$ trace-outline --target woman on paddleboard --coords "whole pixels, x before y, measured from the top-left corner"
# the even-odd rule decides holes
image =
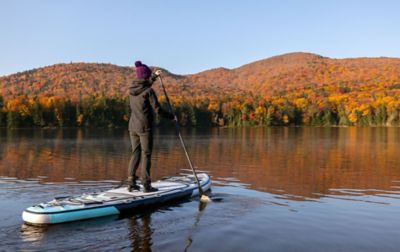
[[[129,163],[128,174],[128,191],[139,190],[140,188],[136,183],[136,171],[139,166],[140,161],[141,163],[141,181],[145,192],[153,192],[158,190],[151,186],[150,172],[151,166],[151,158],[153,143],[153,137],[154,113],[172,120],[176,120],[173,114],[170,113],[161,108],[156,95],[154,91],[151,87],[153,83],[161,73],[161,69],[154,72],[153,74],[151,69],[140,61],[135,62],[136,79],[134,79],[129,88],[129,96],[131,112],[129,123],[129,128],[132,151],[132,155]]]

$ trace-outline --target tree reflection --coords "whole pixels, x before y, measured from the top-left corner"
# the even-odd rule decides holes
[[[252,189],[278,194],[287,194],[317,198],[319,194],[325,195],[330,193],[331,189],[344,188],[389,190],[394,186],[393,181],[399,181],[400,151],[397,144],[400,137],[400,128],[308,128],[304,127],[292,128],[277,128],[209,129],[195,131],[183,128],[183,133],[194,162],[199,169],[207,171],[214,179],[234,179]],[[125,180],[129,159],[129,139],[125,129],[101,130],[76,129],[36,130],[24,130],[0,131],[0,176],[15,177],[19,179],[34,178],[41,176],[52,182],[64,182],[68,177],[77,180]],[[174,132],[165,132],[158,128],[155,138],[152,172],[153,180],[181,173],[181,168],[187,168],[186,160]],[[375,191],[368,191],[370,195]]]

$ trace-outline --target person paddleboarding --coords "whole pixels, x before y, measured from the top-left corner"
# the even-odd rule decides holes
[[[160,106],[156,94],[152,88],[152,85],[156,79],[160,76],[162,70],[156,70],[153,74],[151,69],[140,61],[135,62],[136,79],[134,79],[129,87],[129,95],[131,114],[129,121],[129,130],[132,149],[132,153],[128,169],[128,191],[141,190],[136,181],[137,179],[136,172],[141,162],[141,180],[144,192],[153,192],[158,190],[151,186],[150,172],[151,168],[151,159],[153,144],[153,138],[154,114],[157,114],[168,119],[177,120],[173,114],[165,110]]]

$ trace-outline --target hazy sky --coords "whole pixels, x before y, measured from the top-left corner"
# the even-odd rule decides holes
[[[378,0],[374,1],[364,0],[277,0],[273,1],[263,0],[154,0],[150,1],[118,0],[102,1],[98,0],[0,0],[0,76],[30,69],[58,63],[81,62],[97,62],[121,65],[132,65],[137,58],[149,65],[157,65],[178,74],[194,73],[216,67],[233,68],[257,60],[280,54],[297,51],[313,52],[324,56],[338,58],[367,56],[372,57],[379,56],[400,57],[400,1]]]

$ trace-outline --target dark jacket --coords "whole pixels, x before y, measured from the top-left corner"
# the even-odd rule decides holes
[[[134,79],[129,88],[129,96],[130,102],[131,114],[129,122],[129,131],[133,131],[138,133],[142,133],[147,132],[152,130],[154,122],[154,118],[153,113],[156,113],[164,117],[172,120],[175,117],[170,113],[161,108],[156,95],[154,91],[151,86],[155,79],[153,76],[151,79]]]

